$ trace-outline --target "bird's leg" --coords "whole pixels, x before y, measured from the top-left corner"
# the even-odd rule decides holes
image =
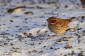
[[[48,36],[49,35],[50,36],[56,36],[56,33],[49,32]]]
[[[58,33],[57,36],[63,36],[61,37],[65,36],[65,33]]]

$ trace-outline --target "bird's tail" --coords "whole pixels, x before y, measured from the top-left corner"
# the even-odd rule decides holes
[[[69,19],[70,23],[73,19],[76,19],[76,17],[73,17]]]

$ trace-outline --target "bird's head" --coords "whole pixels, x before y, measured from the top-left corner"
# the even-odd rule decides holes
[[[51,17],[47,19],[48,24],[55,24],[56,22],[56,17]]]

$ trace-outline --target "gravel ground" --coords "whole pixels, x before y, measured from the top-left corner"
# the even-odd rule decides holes
[[[84,56],[85,54],[85,26],[84,28],[85,24],[85,10],[81,8],[57,8],[54,6],[52,5],[38,4],[36,5],[30,5],[26,7],[22,6],[21,7],[17,5],[6,5],[8,6],[1,5],[0,10],[0,56]],[[76,17],[76,19],[74,20],[69,24],[68,31],[65,32],[65,35],[57,35],[49,31],[49,30],[47,26],[47,22],[46,20],[50,17],[52,16],[68,19],[71,17]]]

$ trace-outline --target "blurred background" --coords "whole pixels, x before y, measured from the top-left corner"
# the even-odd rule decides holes
[[[83,6],[81,7],[85,7],[85,0],[0,0],[0,5],[13,5],[18,4],[19,5],[23,5],[36,4],[51,4],[57,7],[70,7],[68,6],[73,7],[78,7],[76,8]]]

